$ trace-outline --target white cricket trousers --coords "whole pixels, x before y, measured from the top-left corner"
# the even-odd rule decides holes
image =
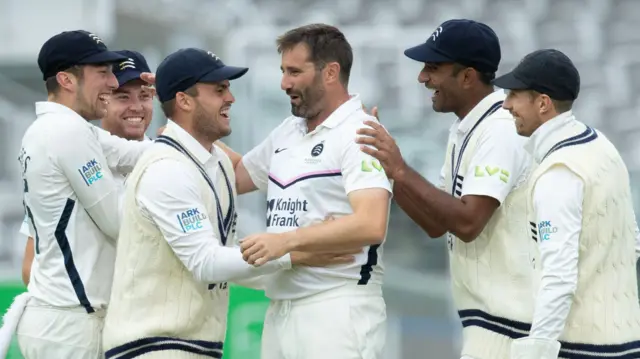
[[[61,308],[49,306],[41,303],[36,298],[31,298],[24,311],[16,330],[19,347],[25,359],[51,359],[55,358],[74,359],[104,359],[104,354],[102,347],[102,334],[105,310],[99,310],[89,315],[83,307],[71,308]]]
[[[262,338],[261,359],[382,359],[386,336],[386,307],[380,286],[371,284],[359,286],[354,284],[341,287],[298,300],[289,300],[271,301],[266,314]]]

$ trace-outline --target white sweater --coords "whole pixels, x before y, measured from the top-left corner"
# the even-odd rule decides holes
[[[481,233],[474,241],[466,243],[449,233],[450,268],[452,276],[453,297],[463,326],[463,342],[462,355],[478,359],[505,359],[509,357],[511,340],[526,335],[529,329],[533,311],[533,297],[532,282],[535,277],[534,265],[537,252],[536,244],[528,229],[526,205],[526,185],[522,184],[512,190],[501,205],[495,212]],[[479,136],[495,121],[515,121],[505,110],[499,110],[481,121],[469,136],[463,151],[456,149],[455,159],[456,163],[452,166],[453,143],[449,143],[444,166],[446,190],[458,197],[463,193],[464,175],[469,173],[469,165],[477,148]],[[457,166],[460,151],[462,155],[457,175],[451,171]],[[453,176],[457,177],[453,189]],[[510,175],[507,173],[498,173],[497,175]]]
[[[560,338],[562,346],[560,358],[640,358],[640,308],[638,299],[635,246],[635,223],[631,197],[628,171],[615,147],[601,134],[577,121],[573,121],[553,132],[555,145],[531,176],[528,196],[530,221],[535,223],[536,214],[531,204],[535,183],[546,171],[555,166],[565,166],[584,181],[584,195],[582,211],[582,228],[579,240],[578,282],[564,330]],[[562,141],[573,137],[573,141]]]
[[[114,279],[110,306],[105,321],[103,346],[106,352],[106,358],[134,357],[133,353],[144,354],[144,358],[168,358],[183,359],[221,356],[225,337],[228,305],[228,291],[226,283],[213,287],[196,279],[175,254],[156,225],[141,214],[139,206],[136,202],[136,190],[141,177],[148,166],[157,161],[169,158],[194,165],[186,156],[170,146],[157,144],[144,154],[129,177],[124,202],[124,214],[118,243]],[[216,203],[213,193],[203,176],[199,184],[207,213],[216,214]],[[227,192],[224,176],[217,176],[214,180],[223,211],[227,210],[230,196]],[[235,183],[233,166],[228,158],[224,156],[222,163],[231,183]],[[212,228],[218,228],[216,215],[208,215]]]

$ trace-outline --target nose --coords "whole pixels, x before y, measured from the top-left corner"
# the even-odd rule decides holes
[[[510,111],[512,109],[511,100],[507,97],[504,101],[502,105],[502,108]]]
[[[227,91],[226,96],[225,94],[224,101],[227,103],[233,103],[235,102],[235,98],[232,93],[231,91]]]
[[[112,91],[117,89],[119,86],[116,76],[112,73],[110,73],[107,80],[107,85]]]
[[[425,84],[429,81],[429,77],[427,72],[425,71],[421,71],[418,76],[418,82],[422,84]]]
[[[133,97],[131,102],[129,106],[129,110],[133,112],[138,112],[138,113],[143,111],[143,107],[142,103],[139,98],[135,97]]]
[[[292,82],[287,75],[283,74],[281,81],[281,89],[285,91],[290,90],[293,86]]]

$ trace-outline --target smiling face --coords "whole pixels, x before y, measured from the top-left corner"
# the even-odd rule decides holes
[[[193,125],[194,131],[204,138],[213,142],[223,137],[228,136],[231,132],[230,119],[230,109],[235,100],[230,90],[230,82],[227,80],[215,83],[200,83],[196,84],[198,96],[194,97],[196,101],[196,107],[193,116]]]
[[[112,92],[119,86],[110,64],[103,65],[85,65],[81,67],[79,76],[70,75],[72,78],[68,80],[68,88],[72,93],[74,97],[74,110],[84,118],[88,120],[95,120],[103,118],[107,113],[107,109]]]
[[[281,87],[290,98],[291,107],[291,111],[294,116],[309,119],[316,117],[322,110],[324,105],[323,102],[326,92],[323,80],[322,71],[317,69],[316,65],[310,60],[310,54],[306,44],[301,43],[288,50],[282,52],[282,62],[281,66],[282,74]]]
[[[112,96],[107,107],[107,114],[102,120],[102,128],[115,135],[130,140],[143,140],[146,131],[152,119],[153,101],[152,95],[149,91],[142,88],[145,83],[141,80],[134,80],[126,83],[115,91]]]
[[[525,137],[530,137],[544,122],[540,112],[547,106],[543,102],[546,95],[537,95],[528,90],[509,90],[502,107],[509,111],[515,119],[516,129],[518,134]]]
[[[434,91],[431,98],[432,102],[432,107],[434,111],[442,113],[457,112],[462,106],[463,102],[463,90],[459,78],[460,72],[454,63],[426,63],[418,77],[418,81],[423,84],[429,89]]]

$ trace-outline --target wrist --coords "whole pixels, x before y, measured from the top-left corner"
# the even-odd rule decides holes
[[[392,180],[397,183],[403,183],[407,176],[410,169],[408,165],[407,165],[403,160],[401,164],[398,168],[392,175]]]
[[[290,253],[296,251],[299,244],[298,243],[297,229],[295,230],[282,233],[280,235],[284,243],[284,245],[286,253]]]
[[[287,269],[291,269],[293,262],[293,255],[289,253],[288,253],[283,256],[277,259],[277,261],[281,268],[287,270]]]

